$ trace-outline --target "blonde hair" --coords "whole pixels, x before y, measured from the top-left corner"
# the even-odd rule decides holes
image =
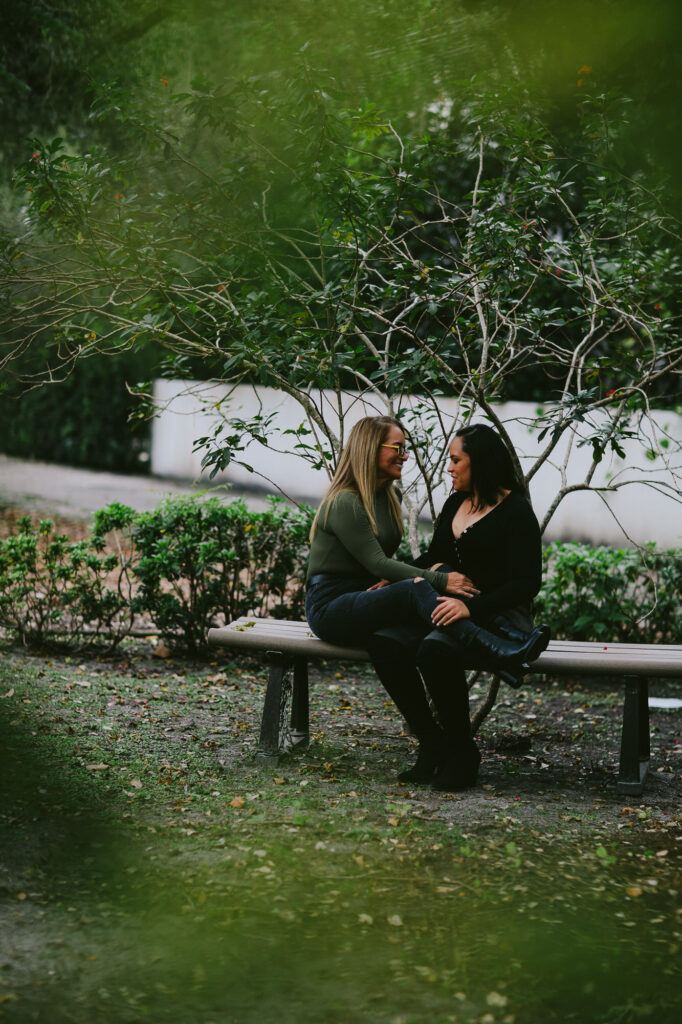
[[[354,425],[339,459],[335,473],[315,516],[310,531],[310,541],[314,539],[322,509],[325,508],[324,519],[325,523],[332,503],[341,491],[348,490],[358,494],[374,534],[378,533],[374,511],[374,500],[377,487],[377,463],[380,446],[384,443],[390,428],[397,427],[403,431],[402,425],[396,419],[386,416],[364,417]],[[386,487],[391,514],[402,535],[404,528],[400,503],[392,482]]]

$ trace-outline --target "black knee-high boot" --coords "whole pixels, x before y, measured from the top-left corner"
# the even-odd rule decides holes
[[[415,661],[416,650],[422,635],[416,635],[410,644],[412,637],[403,630],[386,629],[372,635],[365,643],[379,679],[419,742],[419,750],[415,766],[398,774],[400,781],[416,783],[430,782],[437,770],[442,766],[447,748],[445,736],[433,717]]]
[[[456,645],[432,633],[421,645],[417,654],[417,663],[437,713],[439,721],[448,742],[448,755],[431,781],[432,788],[453,791],[463,790],[475,785],[480,761],[480,753],[471,735],[471,727],[468,688]]]
[[[527,634],[512,630],[505,636],[493,633],[479,626],[469,618],[463,618],[440,628],[450,638],[456,641],[463,651],[474,656],[482,666],[491,670],[518,671],[523,664],[534,660],[548,647],[550,632],[548,626],[539,626]]]

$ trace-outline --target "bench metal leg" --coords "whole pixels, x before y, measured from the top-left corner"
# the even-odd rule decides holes
[[[307,660],[276,652],[267,652],[270,668],[264,703],[259,744],[256,758],[263,763],[276,765],[280,755],[292,747],[307,744],[309,736],[309,710]],[[291,701],[291,717],[289,722],[288,710]],[[293,687],[290,677],[293,668]]]
[[[648,694],[648,680],[635,677],[625,677],[626,688],[623,717],[619,776],[617,786],[617,792],[638,795],[642,793],[649,766],[650,750]]]
[[[291,715],[291,732],[294,745],[308,744],[309,738],[309,701],[308,678],[308,667],[306,658],[294,658],[294,676]]]

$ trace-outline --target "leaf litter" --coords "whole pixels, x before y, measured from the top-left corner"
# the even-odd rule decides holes
[[[679,1017],[680,888],[679,777],[668,770],[673,734],[654,733],[654,754],[665,769],[632,807],[613,791],[617,738],[602,727],[618,723],[616,692],[541,687],[501,706],[484,728],[482,785],[470,793],[441,795],[397,784],[395,774],[414,749],[374,680],[360,672],[336,673],[331,693],[324,665],[314,673],[311,750],[282,761],[275,773],[252,762],[263,692],[262,670],[253,662],[173,663],[173,673],[162,672],[140,645],[121,661],[89,662],[89,687],[76,689],[66,662],[10,654],[0,678],[31,704],[9,721],[14,787],[0,818],[4,845],[2,935],[25,935],[25,944],[0,945],[1,1019],[19,1020],[61,1005],[54,1020],[79,1021],[89,1012],[102,1021],[185,1020],[200,1007],[207,1019],[228,1012],[238,1020],[325,1020],[319,1006],[335,1004],[358,1023],[407,1019],[537,1022],[558,1020],[629,1021],[633,1006],[648,1006],[663,1023]],[[577,703],[599,709],[598,730],[582,716],[579,734],[558,744],[549,738],[559,718],[568,719]],[[35,758],[19,777],[20,739],[30,737]],[[543,750],[541,764],[527,759],[528,743]],[[224,729],[217,746],[206,745],[218,721]],[[543,710],[528,721],[524,709],[541,701]],[[202,700],[215,687],[215,704]]]

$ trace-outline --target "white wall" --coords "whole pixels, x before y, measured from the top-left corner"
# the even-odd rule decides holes
[[[616,519],[634,543],[656,542],[661,548],[682,546],[682,505],[667,495],[637,482],[601,496],[579,491],[564,498],[544,535],[547,540],[569,539],[616,545],[628,544]],[[223,385],[159,380],[154,385],[154,399],[161,412],[153,424],[151,462],[152,474],[183,479],[201,479],[201,453],[192,453],[194,439],[211,434],[217,419],[209,411],[229,393]],[[263,488],[278,494],[277,485],[297,500],[318,501],[328,482],[324,472],[313,470],[302,458],[290,452],[295,442],[291,436],[272,435],[274,443],[284,449],[280,454],[254,442],[243,455],[246,462],[272,482],[233,464],[216,479],[247,488]],[[679,454],[671,459],[673,466],[666,468],[660,458],[649,462],[639,441],[625,442],[626,459],[606,455],[593,482],[604,486],[614,479],[623,480],[646,477],[649,481],[676,485],[679,498],[682,480]],[[297,403],[279,390],[242,385],[230,390],[229,404],[223,404],[223,413],[247,418],[261,412],[277,412],[277,430],[296,429],[304,418]],[[538,403],[509,402],[496,408],[508,429],[523,463],[530,464],[542,447],[534,431],[525,425],[534,415]],[[542,518],[562,483],[558,465],[545,464],[530,484],[535,513]],[[591,460],[590,446],[573,449],[567,471],[569,484],[581,481]],[[659,431],[669,434],[678,443],[682,442],[682,415],[660,411],[653,415]],[[344,399],[344,409],[350,423],[365,415],[382,413],[384,409],[365,404],[350,394]],[[330,423],[339,422],[331,394],[316,394]],[[457,402],[444,398],[440,404],[446,421],[458,416]],[[438,492],[439,504],[446,499],[446,485]],[[554,455],[554,463],[565,451],[565,447]],[[409,480],[410,471],[408,462],[405,475]]]

